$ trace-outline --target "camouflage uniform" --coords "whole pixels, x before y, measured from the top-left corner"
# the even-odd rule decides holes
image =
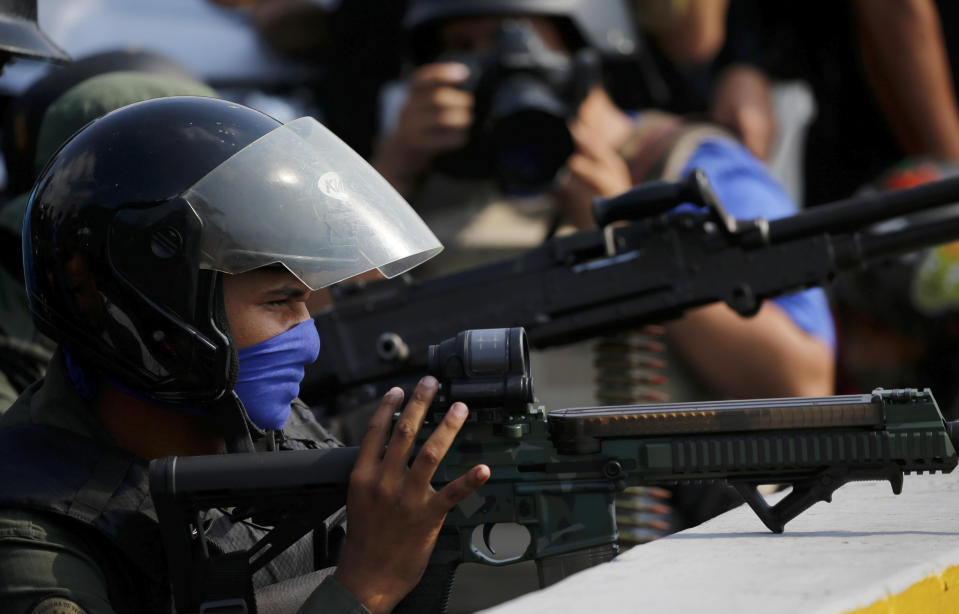
[[[139,548],[156,548],[153,559],[141,555],[137,561],[130,554],[130,535],[107,537],[102,526],[81,521],[74,505],[68,515],[46,509],[39,513],[45,493],[11,493],[17,476],[4,472],[31,471],[18,466],[14,454],[0,448],[0,555],[0,611],[12,614],[51,611],[55,604],[67,609],[61,611],[106,614],[116,612],[169,611],[168,582],[151,580],[151,573],[165,570],[158,527],[148,495],[137,506]],[[38,432],[49,435],[53,442],[62,436],[77,438],[101,453],[100,459],[122,454],[98,418],[74,387],[61,354],[56,353],[45,378],[28,389],[0,420],[0,438]],[[298,611],[353,614],[368,612],[356,598],[331,577],[327,577]],[[339,444],[313,420],[305,406],[295,403],[286,435],[307,437],[321,447]],[[289,555],[308,560],[283,564],[265,580],[258,575],[262,586],[290,578],[282,571],[312,571],[311,550],[304,556],[294,547]],[[146,475],[146,461],[134,458],[126,475]],[[146,483],[133,484],[139,492],[148,492]],[[39,476],[32,483],[41,483],[50,476]],[[125,519],[112,519],[122,527]],[[291,448],[300,439],[289,439]],[[111,516],[109,506],[102,516]],[[90,490],[88,481],[81,489]],[[75,501],[82,499],[78,491]]]

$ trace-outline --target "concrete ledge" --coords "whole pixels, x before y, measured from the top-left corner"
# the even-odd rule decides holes
[[[837,490],[831,503],[818,503],[787,525],[784,535],[771,534],[745,505],[695,528],[628,551],[611,562],[577,574],[549,588],[519,598],[483,612],[493,614],[663,612],[850,614],[882,614],[912,612],[959,612],[959,475],[906,475],[902,495],[894,496],[888,483],[851,483]]]

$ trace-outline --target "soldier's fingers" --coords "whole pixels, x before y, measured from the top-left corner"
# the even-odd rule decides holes
[[[376,465],[380,458],[391,426],[393,413],[401,406],[404,394],[402,389],[395,387],[385,394],[373,416],[367,426],[366,431],[361,442],[356,464],[354,470],[366,470]]]
[[[428,408],[438,388],[438,381],[430,375],[422,378],[414,390],[408,403],[399,418],[393,426],[393,430],[383,462],[383,472],[395,478],[405,473],[406,464],[416,436]]]
[[[419,450],[407,477],[407,483],[413,488],[419,488],[429,483],[439,464],[449,449],[457,434],[467,418],[468,412],[466,405],[461,402],[457,402],[452,405],[442,421],[428,439]]]
[[[437,514],[444,514],[484,484],[489,478],[491,474],[489,466],[483,465],[478,465],[454,481],[448,484],[435,495],[432,500]]]

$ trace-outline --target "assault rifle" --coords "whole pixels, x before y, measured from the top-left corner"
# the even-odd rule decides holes
[[[744,317],[755,313],[765,299],[829,282],[840,272],[862,267],[865,263],[959,238],[959,217],[920,224],[905,224],[899,230],[877,234],[867,231],[874,223],[959,201],[959,177],[897,192],[862,196],[822,206],[778,220],[737,220],[728,214],[699,170],[680,183],[648,183],[612,199],[594,202],[593,212],[600,228],[554,238],[516,258],[425,281],[415,281],[408,277],[368,284],[352,284],[334,289],[335,306],[314,318],[324,345],[317,362],[308,368],[300,390],[302,399],[331,411],[352,408],[381,396],[389,387],[414,381],[426,370],[428,344],[471,328],[526,327],[532,347],[540,348],[583,340],[601,334],[679,317],[688,309],[722,300]],[[679,203],[694,203],[698,209],[673,212]]]
[[[782,532],[786,523],[818,501],[830,501],[833,492],[848,481],[887,480],[896,494],[901,492],[904,473],[949,472],[956,468],[959,423],[944,421],[930,390],[875,390],[872,394],[823,397],[563,409],[549,412],[533,402],[527,339],[522,328],[465,331],[428,350],[429,371],[440,380],[440,390],[416,440],[422,444],[454,400],[465,400],[472,413],[433,477],[434,486],[441,487],[481,461],[491,467],[490,481],[448,513],[437,550],[419,588],[404,602],[408,612],[442,611],[455,568],[461,561],[501,565],[523,560],[536,560],[542,585],[615,556],[617,532],[613,496],[627,486],[719,481],[730,482],[771,532]],[[357,448],[270,452],[199,457],[174,457],[150,462],[150,489],[162,527],[178,612],[199,612],[210,576],[220,565],[254,572],[345,503],[346,486]],[[251,518],[274,529],[248,552],[219,554],[205,543],[203,512],[212,508],[231,508],[233,520]],[[473,531],[481,526],[488,546],[491,528],[497,523],[519,523],[531,534],[527,548],[515,558],[494,559],[473,544]],[[771,507],[758,491],[757,485],[790,483],[792,491]]]

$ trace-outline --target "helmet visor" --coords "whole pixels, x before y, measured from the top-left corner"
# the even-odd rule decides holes
[[[281,264],[311,289],[317,289],[377,268],[386,277],[398,276],[441,252],[442,245],[412,208],[365,160],[313,118],[305,117],[276,128],[227,159],[183,194],[203,223],[200,267],[235,274],[274,264]]]

